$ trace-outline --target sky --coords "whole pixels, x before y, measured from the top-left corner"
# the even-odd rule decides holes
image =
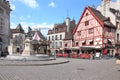
[[[18,24],[21,24],[24,30],[27,32],[29,25],[33,30],[36,29],[40,29],[43,35],[47,36],[47,31],[52,28],[54,24],[59,23],[63,23],[65,21],[66,17],[68,17],[72,19],[70,20],[74,19],[76,20],[76,24],[77,23],[85,7],[86,6],[90,6],[95,5],[96,8],[99,4],[100,6],[101,0],[8,0],[10,1],[11,9],[12,9],[10,17],[10,22],[11,26],[10,26],[12,29],[17,27]]]

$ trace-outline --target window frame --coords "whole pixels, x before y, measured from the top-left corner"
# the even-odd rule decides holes
[[[88,26],[89,25],[89,21],[85,21],[85,26]]]
[[[94,28],[89,28],[88,31],[89,35],[90,34],[94,33]]]

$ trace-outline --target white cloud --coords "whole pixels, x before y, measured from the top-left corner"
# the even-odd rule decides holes
[[[16,7],[14,6],[16,5],[10,4],[10,8],[13,10],[15,10]]]
[[[26,18],[22,16],[19,17],[19,18],[21,21],[26,20]]]
[[[52,7],[56,7],[55,3],[53,2],[51,2],[48,6]]]
[[[26,33],[28,30],[29,25],[32,29],[33,30],[37,29],[41,30],[42,34],[46,36],[47,36],[48,30],[53,28],[53,24],[47,24],[46,22],[38,24],[34,23],[20,22],[21,25],[25,31]],[[17,23],[12,23],[11,21],[11,27],[12,29],[18,27],[16,26],[20,23],[15,24]]]
[[[32,8],[37,8],[39,5],[36,0],[18,0],[21,2]]]
[[[29,15],[27,16],[21,16],[18,18],[22,21],[24,21],[31,18],[31,16]]]

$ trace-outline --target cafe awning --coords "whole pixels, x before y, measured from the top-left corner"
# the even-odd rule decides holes
[[[92,46],[83,46],[79,48],[82,50],[91,50],[96,49]]]

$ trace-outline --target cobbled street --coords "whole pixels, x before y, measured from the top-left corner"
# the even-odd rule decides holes
[[[69,62],[70,61],[69,63],[53,65],[37,66],[0,66],[0,80],[120,80],[120,65],[116,65],[115,63],[116,59],[111,59],[105,60],[107,59],[99,60],[94,60],[78,59],[74,59],[68,58]],[[63,59],[67,59],[65,58],[60,58]]]

